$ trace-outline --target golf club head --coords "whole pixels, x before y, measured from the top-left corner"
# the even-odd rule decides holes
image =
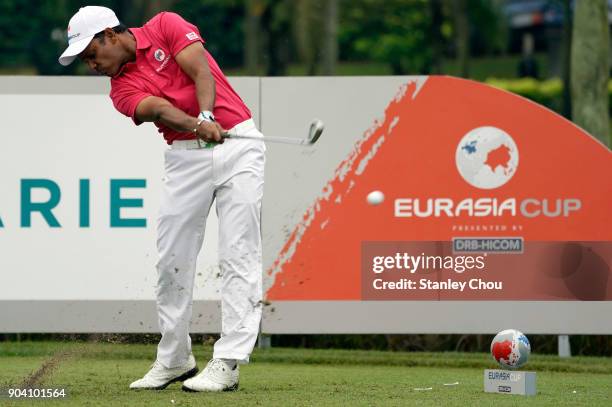
[[[322,121],[317,119],[316,119],[311,123],[308,138],[308,144],[314,144],[320,137],[321,136],[324,129],[324,125]]]

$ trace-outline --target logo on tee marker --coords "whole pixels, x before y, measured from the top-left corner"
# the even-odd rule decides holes
[[[187,33],[186,36],[188,40],[194,40],[198,38],[198,35],[194,32],[189,32],[191,33]]]

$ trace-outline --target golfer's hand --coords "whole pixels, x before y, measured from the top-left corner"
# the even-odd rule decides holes
[[[196,134],[198,138],[206,142],[210,142],[223,143],[225,139],[221,136],[225,132],[218,123],[214,122],[203,121],[196,129]]]

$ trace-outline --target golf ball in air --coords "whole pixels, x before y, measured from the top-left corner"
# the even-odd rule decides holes
[[[371,205],[377,205],[381,204],[384,200],[384,194],[380,191],[373,191],[368,194],[367,198],[367,202]]]

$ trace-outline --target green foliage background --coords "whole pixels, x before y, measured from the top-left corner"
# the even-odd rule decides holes
[[[441,20],[439,26],[433,26],[430,0],[339,0],[340,13],[338,31],[340,61],[365,61],[388,64],[393,74],[429,74],[432,69],[432,48],[437,47],[450,57],[454,53],[452,11],[447,0],[441,3]],[[43,75],[68,75],[86,72],[79,66],[61,67],[56,60],[66,46],[65,30],[70,17],[81,7],[91,2],[71,0],[0,0],[0,53],[5,56],[0,62],[0,72],[20,73],[25,72]],[[94,4],[112,8],[122,22],[129,26],[139,26],[159,11],[166,10],[177,12],[198,26],[206,39],[208,48],[224,67],[242,67],[244,51],[245,5],[244,0],[169,0],[153,2],[142,1],[98,0]],[[488,0],[468,0],[470,10],[471,40],[474,55],[503,52],[506,41],[506,32],[497,2]],[[287,2],[279,0],[259,0],[263,7],[272,10],[262,28],[263,32],[274,32],[289,18],[293,24],[298,17],[296,4],[300,1],[311,1],[319,12],[323,4],[314,0],[298,0]],[[299,62],[294,35],[289,35],[290,48],[289,53],[290,62]],[[322,30],[320,21],[307,27],[316,34]],[[431,35],[435,31],[439,32],[439,36]]]

